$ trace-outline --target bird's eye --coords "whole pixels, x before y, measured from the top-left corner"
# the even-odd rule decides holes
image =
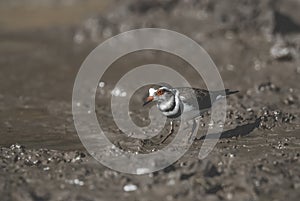
[[[164,90],[161,89],[157,91],[156,94],[157,95],[159,96],[164,94]]]

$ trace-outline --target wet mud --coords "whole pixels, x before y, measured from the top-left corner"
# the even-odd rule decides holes
[[[41,3],[32,0],[25,3],[0,1],[1,8],[0,45],[0,147],[0,200],[138,200],[144,201],[159,200],[243,200],[247,201],[262,200],[298,200],[300,196],[300,101],[300,89],[299,85],[300,71],[300,27],[299,2],[295,0],[239,1],[192,1],[162,0],[146,1],[114,1],[97,3],[93,1],[57,1]],[[226,87],[235,90],[240,90],[238,94],[228,97],[226,119],[221,137],[213,151],[203,160],[198,159],[198,155],[205,138],[217,138],[213,134],[204,136],[210,124],[210,112],[203,114],[196,139],[185,155],[166,169],[153,173],[139,176],[116,172],[100,164],[89,155],[81,143],[74,127],[72,115],[72,91],[75,78],[81,64],[90,51],[107,38],[124,31],[143,27],[155,27],[175,30],[192,38],[206,50],[216,64]],[[115,146],[107,150],[108,154],[114,154],[116,146],[126,151],[141,153],[149,153],[162,148],[172,141],[173,135],[164,143],[159,143],[160,139],[168,132],[168,127],[164,128],[160,134],[148,140],[141,140],[129,138],[117,128],[111,113],[110,104],[111,95],[122,96],[122,89],[114,90],[114,85],[124,73],[136,66],[148,64],[153,62],[173,67],[190,80],[194,87],[206,87],[202,80],[185,61],[162,52],[152,51],[144,51],[129,55],[116,61],[101,79],[96,95],[96,111],[99,123],[104,127],[105,134]],[[152,106],[142,107],[143,99],[148,91],[146,86],[139,89],[130,102],[130,117],[137,125],[145,126],[151,123],[147,112]],[[51,10],[58,9],[61,20],[56,20]],[[24,12],[9,12],[17,7]],[[71,18],[73,10],[76,17]],[[175,131],[179,128],[176,122]]]

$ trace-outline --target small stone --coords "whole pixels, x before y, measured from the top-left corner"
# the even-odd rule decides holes
[[[75,185],[82,186],[84,185],[84,182],[78,179],[73,179],[75,180],[66,180],[67,183]]]
[[[137,190],[137,186],[133,184],[128,184],[124,186],[123,189],[125,192],[129,192],[136,191]]]
[[[137,168],[136,173],[139,175],[148,173],[152,172],[147,168]]]
[[[235,154],[230,153],[227,155],[231,158],[234,158],[235,156]]]
[[[84,182],[79,180],[80,179],[74,179],[74,184],[76,185],[83,186],[84,184]]]
[[[13,150],[17,150],[24,149],[24,147],[18,144],[14,144],[10,146],[10,149]]]
[[[251,108],[247,108],[247,112],[253,112],[253,109]]]
[[[230,64],[226,66],[226,69],[229,71],[233,71],[235,67],[233,66],[235,65]]]
[[[258,86],[258,90],[261,91],[268,91],[266,90],[270,91],[274,91],[276,92],[280,91],[280,88],[274,84],[270,82],[267,82],[263,83]]]
[[[101,83],[100,81],[98,86],[101,88],[103,88],[105,86],[105,82],[101,81]]]
[[[228,193],[226,196],[228,200],[232,200],[233,196],[233,194],[232,193]]]
[[[286,105],[290,105],[294,104],[295,100],[294,100],[293,96],[289,95],[284,101],[284,102]]]
[[[279,41],[272,46],[270,50],[270,53],[273,58],[277,60],[292,60],[293,58],[293,50],[292,48],[287,46],[283,41]]]

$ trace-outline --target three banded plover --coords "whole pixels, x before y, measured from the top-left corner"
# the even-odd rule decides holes
[[[210,109],[213,103],[226,96],[237,93],[239,91],[231,91],[228,89],[220,91],[210,91],[203,89],[184,87],[178,88],[174,88],[163,86],[157,89],[151,88],[149,90],[149,94],[144,103],[144,106],[151,102],[157,102],[157,107],[162,113],[165,116],[170,120],[171,129],[167,136],[162,140],[162,144],[174,131],[173,121],[184,118],[186,120],[193,120],[193,129],[195,129],[196,124],[195,119],[201,115],[204,112]]]

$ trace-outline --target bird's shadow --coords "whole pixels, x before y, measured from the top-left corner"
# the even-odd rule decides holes
[[[254,129],[259,127],[261,120],[261,118],[257,118],[255,122],[246,124],[241,126],[237,126],[236,128],[222,132],[220,136],[220,134],[211,134],[203,136],[197,139],[199,140],[210,139],[217,139],[237,137],[242,136],[246,136],[250,134]]]

